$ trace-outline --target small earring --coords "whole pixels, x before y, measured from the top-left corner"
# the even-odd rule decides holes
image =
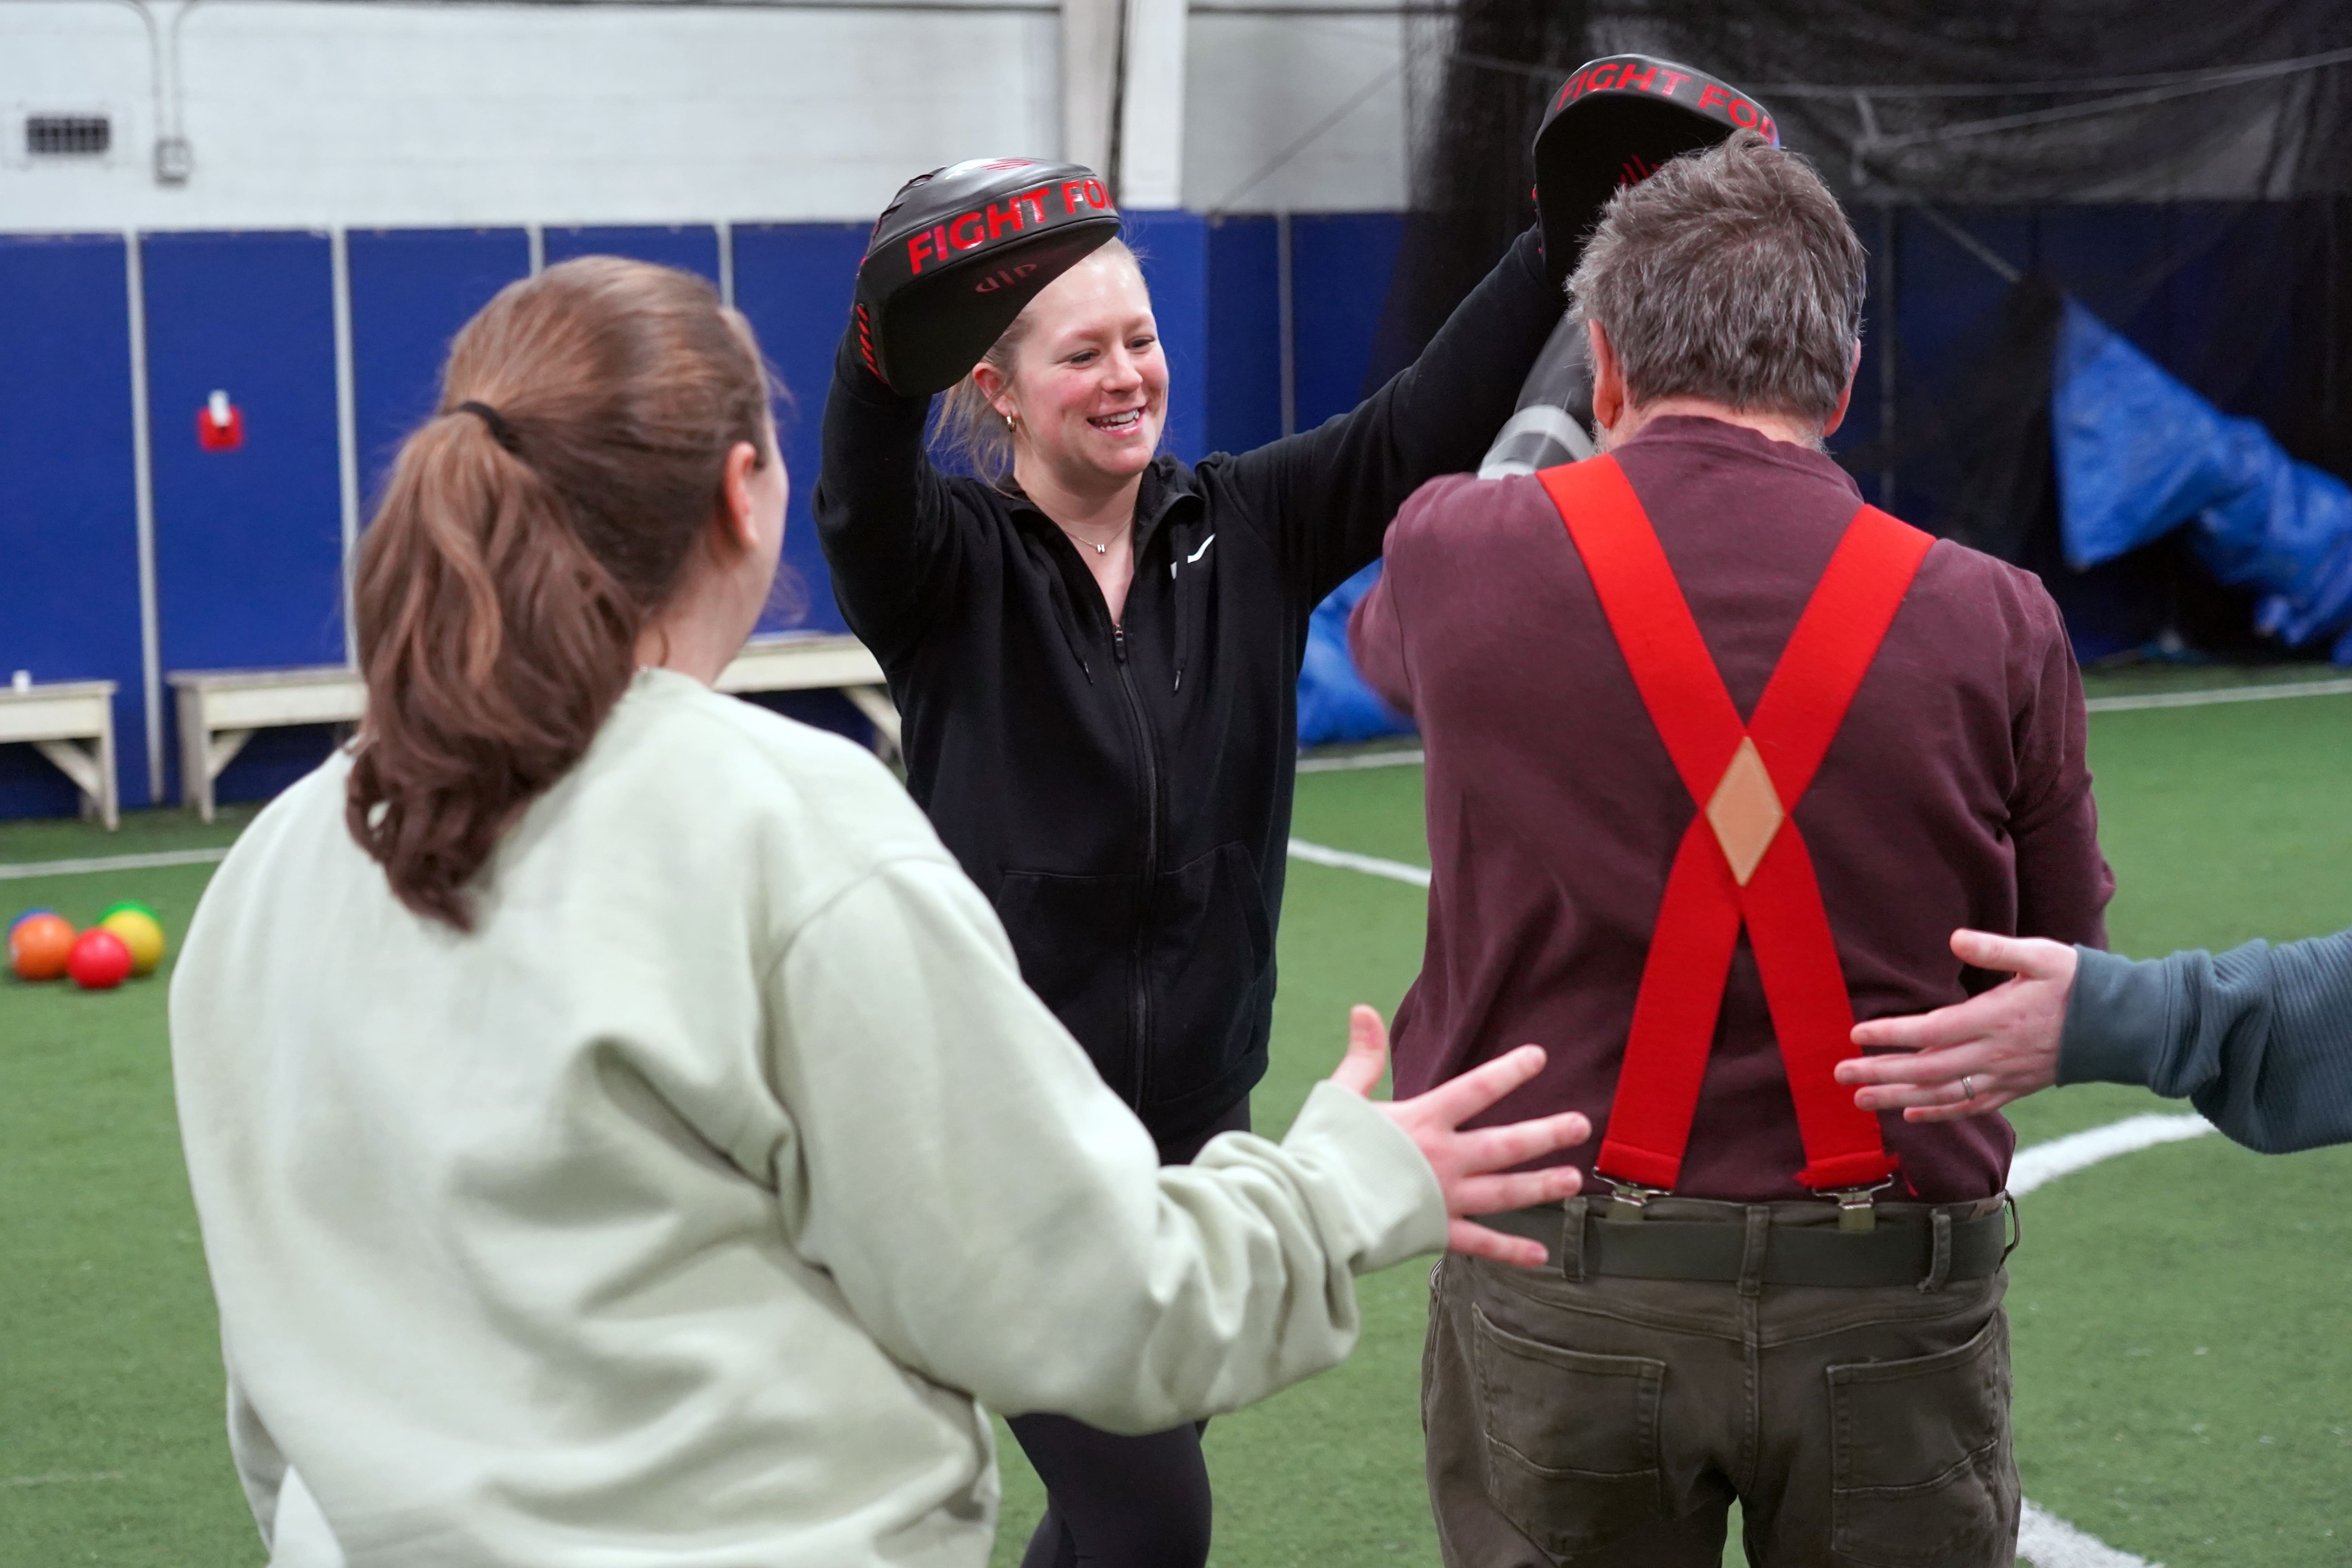
[[[1008,433],[1016,432],[1016,418],[1013,414],[1007,412],[1003,415]]]

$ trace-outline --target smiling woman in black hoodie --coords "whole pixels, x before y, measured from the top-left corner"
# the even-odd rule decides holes
[[[1384,529],[1411,491],[1434,475],[1475,468],[1564,306],[1530,231],[1458,309],[1419,359],[1350,413],[1255,450],[1188,464],[1159,451],[1169,380],[1141,273],[1124,246],[1105,246],[1041,291],[950,398],[947,426],[989,479],[945,475],[925,455],[929,399],[898,396],[862,362],[854,328],[837,357],[813,506],[844,617],[881,662],[900,710],[910,792],[1003,920],[1026,979],[1153,1132],[1168,1163],[1188,1160],[1215,1132],[1247,1124],[1247,1095],[1265,1067],[1296,758],[1295,689],[1314,605],[1380,552]],[[1192,1428],[1144,1438],[1108,1438],[1058,1416],[1013,1423],[1053,1500],[1026,1563],[1198,1565],[1208,1548],[1207,1488]]]

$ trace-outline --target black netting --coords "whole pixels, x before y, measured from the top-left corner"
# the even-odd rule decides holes
[[[1772,0],[1734,6],[1709,0],[1461,0],[1454,13],[1411,21],[1412,212],[1370,374],[1375,382],[1406,362],[1532,216],[1528,147],[1549,91],[1582,59],[1631,50],[1682,60],[1752,89],[1778,116],[1786,143],[1811,155],[1846,202],[1874,259],[1865,363],[1848,429],[1833,446],[1870,493],[1914,521],[2044,572],[2092,650],[2179,635],[2210,647],[2244,646],[2245,600],[2213,588],[2174,542],[2078,576],[2059,558],[2047,420],[2049,354],[2061,294],[2074,296],[2224,410],[2262,419],[2295,458],[2352,475],[2352,7],[2327,0],[2256,0],[2223,6],[2167,0]]]

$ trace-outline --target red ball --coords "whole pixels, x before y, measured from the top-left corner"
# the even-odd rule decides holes
[[[111,931],[98,927],[83,931],[75,942],[68,958],[67,972],[75,984],[87,990],[110,989],[120,985],[132,973],[133,960],[128,945]]]

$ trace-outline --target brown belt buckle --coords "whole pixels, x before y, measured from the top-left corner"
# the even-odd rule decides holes
[[[1611,1189],[1611,1201],[1602,1217],[1612,1223],[1641,1223],[1646,1219],[1645,1207],[1651,1198],[1667,1195],[1666,1190],[1648,1187],[1603,1176]]]
[[[1874,1194],[1894,1185],[1891,1178],[1874,1186],[1838,1189],[1830,1194],[1838,1204],[1838,1228],[1843,1232],[1871,1232],[1875,1230]]]

